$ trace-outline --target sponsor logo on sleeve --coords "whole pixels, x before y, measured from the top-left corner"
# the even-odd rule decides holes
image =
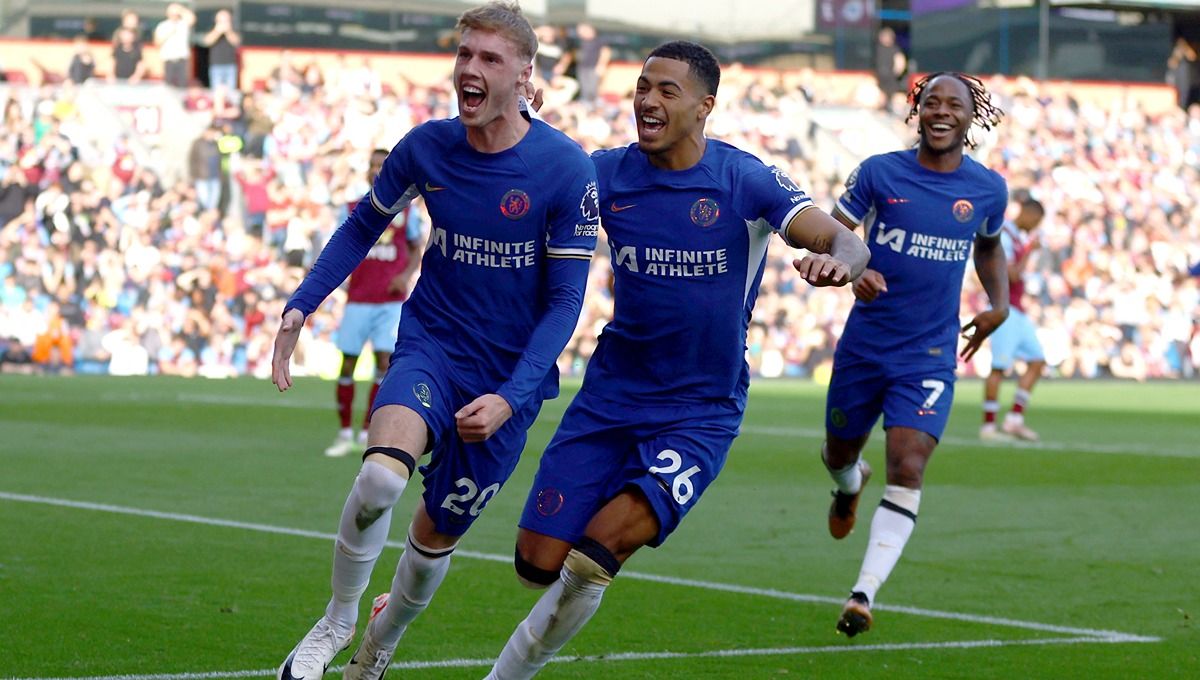
[[[580,205],[580,211],[585,221],[593,221],[599,218],[598,201],[598,195],[597,182],[591,181],[586,185]]]
[[[801,192],[800,188],[788,174],[781,168],[773,166],[771,169],[779,186],[784,189],[791,192]]]
[[[845,186],[846,190],[851,190],[856,185],[861,165],[859,165],[848,176],[845,181]]]

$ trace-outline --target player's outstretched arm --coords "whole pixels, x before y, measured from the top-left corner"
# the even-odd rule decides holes
[[[1009,285],[1007,260],[999,239],[981,236],[977,236],[975,242],[974,263],[979,278],[988,296],[991,308],[978,314],[962,328],[962,336],[968,340],[961,353],[962,360],[968,361],[973,357],[987,337],[1007,319],[1009,312]]]
[[[314,311],[334,289],[338,287],[365,258],[379,237],[391,222],[394,213],[385,212],[374,206],[374,200],[361,200],[356,208],[338,228],[318,257],[311,270],[288,301],[287,308],[296,308],[306,316]],[[404,194],[404,200],[411,201],[415,191]],[[403,202],[397,209],[405,208],[408,202]]]
[[[290,374],[290,360],[297,344],[300,331],[304,324],[305,316],[300,310],[292,308],[285,311],[275,338],[272,360],[272,380],[281,393],[293,386]]]
[[[809,284],[815,286],[842,286],[859,277],[866,267],[871,255],[863,240],[837,220],[818,208],[808,208],[793,217],[786,229],[787,242],[793,246],[807,249],[811,252],[803,258],[794,260],[793,265]]]

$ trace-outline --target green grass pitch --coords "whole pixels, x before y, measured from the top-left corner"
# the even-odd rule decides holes
[[[824,524],[831,486],[818,460],[824,390],[809,384],[762,381],[754,386],[745,424],[719,480],[664,548],[636,554],[610,589],[597,616],[539,678],[582,678],[1156,678],[1200,678],[1200,388],[1196,384],[1052,383],[1038,386],[1028,419],[1046,441],[1038,446],[982,445],[977,440],[980,383],[960,382],[949,429],[928,470],[919,524],[899,566],[881,592],[874,630],[851,641],[834,633],[839,604],[857,575],[868,527],[839,542],[828,537]],[[33,377],[0,375],[0,679],[90,677],[175,680],[268,676],[323,609],[328,593],[331,533],[359,462],[321,456],[335,430],[332,384],[305,379],[283,396],[261,381]],[[545,406],[517,472],[462,543],[446,584],[403,641],[389,678],[479,678],[538,595],[519,586],[510,568],[515,524],[540,453],[575,386]],[[418,486],[403,498],[368,596],[387,589]],[[881,473],[869,486],[861,507],[868,518],[883,487]],[[881,436],[875,435],[866,456],[882,472]]]

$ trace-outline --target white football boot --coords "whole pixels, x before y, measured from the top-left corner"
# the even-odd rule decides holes
[[[361,644],[343,671],[343,680],[380,680],[384,675],[392,659],[396,647],[387,650],[371,636],[371,626],[368,625]],[[385,608],[390,597],[390,593],[384,593],[374,598],[370,620],[374,621],[378,614]]]
[[[277,680],[321,680],[330,663],[337,654],[349,646],[354,636],[353,627],[348,635],[340,637],[335,629],[328,621],[326,617],[322,617],[290,653],[277,672]]]

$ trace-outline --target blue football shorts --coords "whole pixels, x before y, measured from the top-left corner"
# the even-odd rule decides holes
[[[826,413],[826,428],[828,433],[841,439],[855,439],[869,434],[882,413],[885,429],[896,426],[906,427],[925,432],[940,440],[947,424],[953,398],[955,374],[953,365],[910,363],[900,360],[881,361],[860,356],[839,346],[835,354],[832,378],[827,394]]]
[[[1011,368],[1015,360],[1030,361],[1044,361],[1044,351],[1038,338],[1036,328],[1028,316],[1016,308],[1012,308],[1006,321],[997,328],[989,338],[992,355],[992,368],[998,370],[1007,370]]]
[[[664,542],[719,474],[739,430],[743,413],[733,402],[715,404],[662,406],[630,406],[581,391],[573,400],[543,456],[520,521],[520,527],[574,544],[582,536],[589,522],[607,502],[629,488],[639,488],[651,505],[659,523],[658,535],[648,544],[655,548]]]
[[[360,355],[366,342],[369,340],[374,351],[391,353],[395,347],[403,302],[377,303],[351,303],[346,304],[342,320],[336,331],[336,345],[343,354],[351,356]]]
[[[425,507],[439,533],[454,536],[463,535],[511,475],[525,446],[528,428],[532,425],[541,407],[541,399],[535,399],[518,411],[487,440],[477,443],[465,443],[458,434],[454,413],[481,395],[462,386],[448,360],[432,341],[402,335],[374,403],[374,408],[394,404],[406,406],[419,414],[427,425],[430,435],[430,457],[428,463],[419,467],[423,477]]]

